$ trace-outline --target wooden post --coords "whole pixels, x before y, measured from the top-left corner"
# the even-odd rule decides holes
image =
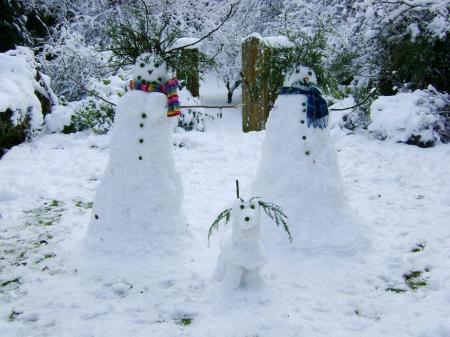
[[[243,103],[242,114],[243,131],[245,132],[262,130],[259,122],[262,118],[261,100],[259,93],[255,92],[254,87],[257,77],[257,66],[259,63],[261,56],[261,42],[259,38],[255,37],[248,37],[242,44],[242,73],[243,77],[242,90]]]
[[[272,84],[268,83],[259,83],[259,93],[256,89],[256,84],[258,80],[258,74],[261,70],[261,66],[266,60],[270,60],[277,52],[277,48],[272,48],[264,44],[259,37],[251,36],[242,43],[242,73],[243,77],[242,92],[243,101],[242,118],[244,132],[255,131],[259,131],[265,129],[265,125],[270,112],[277,97],[279,89],[283,82],[283,75],[271,71],[270,77],[275,80]]]

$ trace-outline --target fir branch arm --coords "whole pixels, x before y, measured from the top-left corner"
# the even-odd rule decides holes
[[[260,200],[259,203],[268,217],[275,221],[275,222],[278,227],[281,225],[287,234],[288,234],[289,240],[292,244],[293,240],[293,239],[286,221],[287,217],[282,210],[280,206],[269,202],[265,202]]]
[[[231,208],[225,210],[219,214],[210,227],[208,233],[208,244],[209,246],[210,238],[212,235],[214,229],[217,230],[218,230],[220,221],[225,220],[225,225],[228,223],[231,217]]]

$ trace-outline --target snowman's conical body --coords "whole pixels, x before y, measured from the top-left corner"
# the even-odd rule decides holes
[[[124,254],[135,252],[142,253],[149,251],[169,252],[179,244],[178,238],[184,236],[186,223],[182,211],[182,188],[180,180],[175,170],[172,136],[173,132],[173,122],[167,116],[167,98],[165,94],[157,92],[146,92],[139,90],[130,90],[122,97],[117,106],[113,130],[110,142],[109,162],[97,190],[92,217],[87,236],[88,245],[92,248]],[[140,72],[144,67],[138,65],[135,74]],[[152,70],[153,75],[159,77],[158,71]],[[159,72],[164,73],[162,64]]]
[[[367,245],[364,230],[354,212],[347,203],[340,176],[334,145],[326,128],[307,127],[307,110],[308,100],[306,95],[293,94],[291,95],[280,95],[277,99],[267,121],[265,139],[257,176],[254,185],[254,192],[256,196],[269,199],[280,205],[288,217],[288,221],[293,237],[293,247],[314,253],[326,253],[340,255],[351,255]],[[315,76],[312,70],[301,66],[298,73],[291,73],[286,77],[284,87],[309,88],[296,81],[309,75],[309,82],[315,83]],[[267,240],[273,243],[275,237],[281,237],[268,227],[265,231]]]

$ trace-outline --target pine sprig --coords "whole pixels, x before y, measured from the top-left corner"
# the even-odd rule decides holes
[[[258,201],[259,205],[260,205],[266,214],[268,216],[273,220],[274,220],[277,226],[281,225],[288,235],[289,239],[289,240],[292,244],[293,239],[286,221],[287,217],[282,210],[280,206],[270,202],[266,202],[259,200]],[[255,199],[257,198],[253,198],[251,199]]]
[[[225,210],[219,214],[210,227],[208,233],[208,243],[210,242],[210,238],[214,229],[217,230],[219,229],[219,223],[223,220],[225,220],[225,225],[230,221],[231,215],[231,208]]]

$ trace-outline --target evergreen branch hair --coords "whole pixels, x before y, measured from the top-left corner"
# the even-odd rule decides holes
[[[265,202],[261,200],[258,200],[259,205],[260,205],[268,217],[275,221],[275,222],[278,227],[281,225],[288,235],[289,239],[289,240],[292,244],[293,240],[293,239],[286,221],[287,217],[282,210],[280,206],[270,202]],[[256,199],[260,199],[258,198],[253,198],[250,200]]]
[[[218,231],[220,221],[225,220],[225,225],[230,221],[231,215],[231,208],[229,208],[220,213],[214,221],[210,227],[208,233],[208,246],[210,242],[210,238],[214,229],[217,231]]]

